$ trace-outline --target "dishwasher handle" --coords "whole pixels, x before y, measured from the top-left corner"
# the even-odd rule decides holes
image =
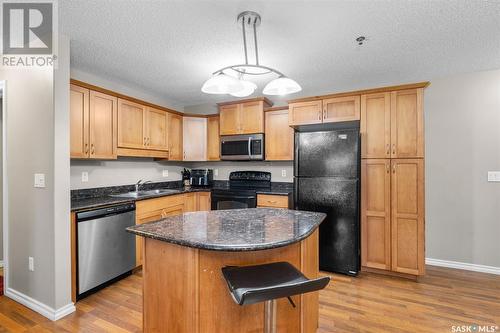
[[[104,217],[109,216],[126,213],[131,211],[135,211],[135,203],[130,203],[126,204],[114,206],[99,209],[80,212],[76,214],[76,222],[83,222],[88,220],[92,220]]]

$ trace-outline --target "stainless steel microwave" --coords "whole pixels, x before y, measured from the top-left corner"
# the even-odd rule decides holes
[[[264,134],[249,134],[247,135],[239,135],[221,136],[220,141],[221,160],[264,160]]]

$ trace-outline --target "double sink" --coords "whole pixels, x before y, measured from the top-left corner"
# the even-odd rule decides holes
[[[167,194],[175,194],[180,192],[178,190],[170,189],[156,189],[154,190],[135,191],[124,193],[111,195],[112,197],[125,198],[136,198],[134,199],[145,197],[160,195]]]

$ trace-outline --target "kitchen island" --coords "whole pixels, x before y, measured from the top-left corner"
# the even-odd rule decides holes
[[[307,212],[283,209],[258,208],[249,209],[191,212],[128,228],[128,231],[145,238],[143,245],[143,293],[144,297],[143,324],[145,332],[204,332],[262,332],[264,312],[263,304],[240,306],[233,301],[221,273],[221,267],[262,264],[271,262],[286,261],[298,268],[309,278],[316,278],[318,274],[318,227],[326,215],[322,213]],[[292,297],[296,307],[292,307],[287,299],[279,299],[277,307],[277,318],[278,332],[315,332],[318,324],[318,292]]]

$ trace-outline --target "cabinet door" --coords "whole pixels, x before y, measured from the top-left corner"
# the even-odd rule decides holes
[[[390,158],[391,154],[390,145],[391,130],[390,132],[391,112],[390,93],[380,93],[365,95],[361,95],[361,134],[362,138],[361,142],[362,146],[362,158]]]
[[[183,148],[183,117],[180,115],[169,113],[168,123],[169,125],[168,133],[169,151],[169,160],[180,161],[182,160]]]
[[[360,96],[350,96],[346,97],[341,97],[326,99],[322,100],[323,110],[323,122],[333,122],[354,121],[360,119]]]
[[[89,156],[89,100],[89,90],[72,84],[70,87],[70,154],[71,158],[88,158]]]
[[[213,161],[220,160],[220,147],[219,124],[219,117],[209,117],[207,120],[207,160]]]
[[[141,224],[160,220],[164,217],[164,213],[163,209],[153,211],[142,214],[136,218],[136,224]],[[137,236],[136,237],[136,267],[141,266],[143,261],[143,237]]]
[[[209,192],[198,192],[197,195],[198,195],[197,202],[198,205],[197,210],[200,211],[210,211],[211,209],[211,193]]]
[[[391,161],[392,171],[391,188],[391,205],[392,209],[391,213],[392,241],[392,270],[397,272],[416,275],[421,275],[425,273],[424,220],[424,166],[423,159],[397,159]]]
[[[117,135],[117,98],[109,95],[94,91],[90,91],[89,123],[90,133],[90,157],[100,159],[117,159],[116,151],[117,145],[116,139]]]
[[[168,113],[164,111],[152,108],[148,108],[147,113],[147,132],[146,145],[148,149],[165,151],[168,150]]]
[[[240,110],[241,104],[233,104],[231,105],[224,105],[219,108],[220,114],[220,135],[232,135],[241,133],[240,122]]]
[[[191,193],[187,193],[185,194],[184,203],[184,211],[187,212],[192,212],[197,211],[197,193],[193,192]]]
[[[142,149],[145,148],[146,140],[146,107],[142,105],[118,98],[118,147]]]
[[[390,170],[391,167],[389,159],[362,159],[361,192],[361,247],[362,253],[361,257],[363,266],[380,269],[391,270],[391,243],[390,196],[391,188],[390,183],[391,179]]]
[[[288,110],[281,110],[277,111],[271,111],[265,112],[265,160],[293,160],[294,140],[294,130],[288,125]]]
[[[423,89],[413,89],[409,90],[394,91],[391,94],[391,158],[409,158],[424,157],[424,138],[423,115]]]
[[[312,101],[308,102],[289,103],[289,125],[294,125],[313,124],[322,123],[322,101]]]
[[[245,134],[264,133],[264,120],[263,101],[257,101],[255,102],[250,102],[241,104],[240,113],[240,134]]]
[[[184,117],[183,120],[183,161],[206,161],[207,135],[207,118],[195,117]]]

